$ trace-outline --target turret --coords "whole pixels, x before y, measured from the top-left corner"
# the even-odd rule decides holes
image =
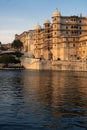
[[[53,22],[53,23],[60,22],[60,19],[61,15],[59,11],[58,10],[57,8],[55,12],[54,12],[52,16]]]
[[[52,16],[53,22],[53,28],[52,26],[53,30],[53,44],[55,40],[56,41],[57,41],[56,38],[61,35],[61,15],[59,11],[58,10],[57,8],[56,10],[53,14]]]
[[[38,23],[35,28],[35,30],[40,30],[41,28],[41,27]]]

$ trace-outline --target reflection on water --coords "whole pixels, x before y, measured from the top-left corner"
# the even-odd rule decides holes
[[[87,128],[87,73],[85,72],[65,72],[45,71],[33,71],[23,70],[21,71],[0,71],[0,130],[52,130],[86,130]]]

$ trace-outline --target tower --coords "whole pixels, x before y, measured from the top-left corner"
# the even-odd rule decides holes
[[[45,44],[45,48],[48,49],[49,49],[50,45],[50,22],[47,18],[47,20],[45,20],[44,25],[44,32]]]
[[[61,15],[59,11],[58,10],[57,8],[56,10],[53,14],[52,16],[53,24],[53,43],[56,43],[57,41],[57,37],[61,35]]]
[[[61,34],[61,15],[59,11],[58,10],[57,8],[56,11],[53,13],[52,18],[53,22],[52,27],[53,33],[52,31],[53,43],[53,60],[56,60],[60,58],[60,49],[58,44],[59,40],[58,36],[59,38]]]
[[[44,53],[45,59],[48,59],[46,60],[51,59],[52,59],[52,55],[51,51],[52,47],[52,40],[51,42],[52,37],[51,30],[52,32],[50,20],[46,19],[48,20],[45,20],[44,25],[44,45],[45,43],[44,48]]]
[[[34,37],[34,44],[35,48],[34,52],[35,58],[40,58],[41,50],[40,49],[40,45],[39,47],[40,43],[40,35],[41,27],[38,23],[35,28]]]

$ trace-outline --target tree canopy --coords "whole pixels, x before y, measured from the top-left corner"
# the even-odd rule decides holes
[[[5,47],[1,45],[0,48],[1,51],[6,51],[8,49],[6,48]]]
[[[2,63],[8,66],[9,63],[16,63],[14,64],[19,63],[20,63],[20,60],[17,60],[14,56],[5,54],[6,55],[0,56],[0,63]]]
[[[12,47],[18,51],[22,51],[21,50],[23,46],[23,43],[19,40],[14,40],[12,44]]]
[[[16,51],[15,54],[16,57],[19,58],[23,56],[23,53],[22,53],[18,51]]]

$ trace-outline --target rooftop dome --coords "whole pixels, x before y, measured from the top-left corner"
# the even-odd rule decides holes
[[[58,10],[57,8],[56,10],[53,14],[52,17],[60,16],[61,15],[59,11]]]
[[[41,29],[41,27],[38,23],[35,28],[35,30],[37,30]]]
[[[48,19],[46,20],[45,20],[44,24],[50,24],[50,20]]]

